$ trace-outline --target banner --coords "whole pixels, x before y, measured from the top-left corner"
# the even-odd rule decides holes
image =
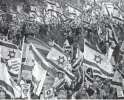
[[[22,98],[25,98],[30,99],[30,85],[32,84],[22,84],[21,87],[22,90],[21,93]]]
[[[18,78],[19,70],[19,69],[21,65],[21,58],[13,58],[9,60],[8,61],[8,68],[10,73],[16,75]]]
[[[124,94],[122,89],[120,88],[121,89],[117,89],[117,97],[124,97]]]

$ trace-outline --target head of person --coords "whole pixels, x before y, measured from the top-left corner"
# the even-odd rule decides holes
[[[99,94],[100,94],[100,91],[97,87],[96,89],[96,93]]]
[[[102,80],[99,80],[98,82],[99,86],[102,86],[103,83]]]
[[[113,89],[111,86],[109,93],[110,94],[112,94],[114,90]]]
[[[87,87],[87,83],[85,81],[84,86],[86,89]]]
[[[93,89],[93,86],[91,85],[88,86],[90,87],[88,88]]]
[[[66,99],[67,97],[67,91],[63,89],[60,89],[57,95],[57,99]]]
[[[82,94],[86,94],[86,88],[84,87],[83,86],[80,90],[80,91]]]

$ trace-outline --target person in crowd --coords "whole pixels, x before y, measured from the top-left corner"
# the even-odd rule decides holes
[[[106,54],[106,45],[104,41],[101,41],[98,46],[99,46],[99,48],[102,52],[102,53]]]
[[[106,98],[110,97],[109,96],[109,94],[111,86],[111,81],[109,80],[107,80],[106,83],[105,82],[103,87],[106,93]]]
[[[61,89],[58,91],[57,98],[58,99],[68,99],[68,95],[66,90],[65,89]]]
[[[115,95],[113,87],[111,87],[109,92],[109,96],[106,98],[110,99],[114,99],[115,97]]]
[[[94,89],[94,90],[99,87],[98,80],[98,78],[96,77],[92,85],[92,86]]]
[[[92,86],[91,84],[86,91],[91,99],[93,99],[94,91],[93,87]]]
[[[101,99],[100,95],[100,91],[98,87],[97,89],[96,87],[94,95],[94,99]]]
[[[106,99],[107,94],[106,93],[103,86],[100,88],[100,98],[102,99]]]
[[[27,38],[26,31],[26,23],[23,23],[21,33],[22,36],[26,36]]]
[[[90,98],[87,92],[86,93],[86,88],[82,87],[81,87],[79,91],[77,93],[75,97],[77,99],[90,99]]]

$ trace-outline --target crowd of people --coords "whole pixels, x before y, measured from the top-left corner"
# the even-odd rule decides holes
[[[66,54],[70,56],[71,72],[76,76],[74,80],[73,79],[70,86],[65,80],[64,85],[58,88],[54,88],[53,92],[54,94],[54,99],[91,99],[89,100],[96,99],[124,99],[124,49],[123,45],[124,39],[124,24],[111,21],[110,17],[106,16],[105,16],[97,23],[91,23],[87,25],[83,23],[79,24],[81,25],[76,25],[74,22],[60,23],[43,24],[36,22],[25,21],[21,23],[20,23],[17,28],[17,23],[12,22],[8,22],[6,19],[4,22],[4,17],[0,22],[0,39],[4,41],[8,41],[18,46],[19,49],[21,50],[22,45],[23,41],[23,37],[27,38],[31,36],[32,37],[37,38],[45,43],[50,46],[52,46],[51,42],[53,42],[57,44],[62,48],[64,49]],[[113,67],[114,77],[117,70],[121,73],[121,78],[122,82],[121,82],[119,87],[116,83],[114,87],[112,83],[113,79],[108,79],[97,75],[93,75],[92,69],[90,67],[85,73],[84,71],[80,65],[73,66],[76,61],[78,60],[77,56],[76,56],[78,52],[77,49],[79,49],[83,54],[84,50],[84,40],[86,40],[92,45],[99,50],[102,54],[107,55],[109,50],[109,48],[113,49],[113,52],[111,56],[111,61],[110,61]],[[53,84],[53,88],[55,82],[64,79],[64,74],[60,72],[58,72],[57,71],[55,80]],[[31,93],[31,98],[34,99],[44,99],[44,86],[41,93],[39,97],[33,93]],[[6,98],[8,99],[11,97],[4,92],[2,88],[0,88],[0,99]],[[68,42],[70,47],[69,49],[65,47],[64,43],[67,39]],[[86,75],[85,74],[86,73],[90,76],[89,78],[90,82],[90,83],[85,79]],[[111,38],[108,34],[111,33],[115,33]],[[27,83],[31,83],[30,80],[27,80]]]
[[[19,46],[21,46],[22,37],[25,36],[27,37],[30,36],[36,37],[40,39],[45,42],[48,42],[49,40],[53,40],[58,44],[61,46],[64,46],[62,45],[66,39],[68,40],[70,45],[73,45],[74,50],[75,50],[72,56],[72,58],[71,63],[73,64],[76,60],[76,49],[78,44],[81,44],[80,47],[82,46],[81,52],[82,51],[83,53],[83,39],[86,38],[89,42],[93,44],[93,45],[98,44],[97,39],[99,37],[95,37],[94,35],[96,31],[95,29],[85,28],[84,27],[83,32],[80,27],[75,28],[71,27],[70,26],[70,30],[68,29],[62,29],[62,25],[40,25],[38,29],[38,33],[30,31],[27,28],[28,25],[24,23],[20,29],[16,31],[17,33],[15,34],[15,30],[11,30],[11,29],[9,26],[1,25],[0,32],[1,30],[2,39],[6,41],[10,41],[18,45]],[[93,81],[92,85],[88,85],[87,82],[83,82],[83,79],[81,78],[78,83],[78,69],[74,68],[73,68],[72,72],[76,75],[77,75],[77,77],[76,81],[72,82],[71,86],[67,86],[69,85],[65,83],[65,85],[61,88],[57,90],[55,90],[55,95],[57,98],[58,99],[69,99],[73,98],[78,99],[123,99],[123,97],[118,97],[117,93],[118,89],[111,86],[111,80],[106,79],[95,76]],[[115,69],[119,67],[122,71],[123,67],[123,62],[121,62],[123,59],[123,52],[118,51],[118,47],[122,46],[118,44],[117,48],[116,46],[113,55],[115,57],[116,65],[112,64],[115,66]],[[107,50],[107,48],[105,45],[106,40],[99,42],[99,47],[104,54],[106,54]],[[61,74],[63,73],[58,73],[58,78],[61,79],[63,75]],[[34,93],[32,98],[41,98],[43,94],[41,92],[41,97],[34,96]],[[120,41],[121,44],[123,40],[122,36],[119,35]],[[116,56],[117,56],[117,53],[119,53],[119,62],[118,60]],[[93,76],[91,72],[89,70],[89,75]],[[81,33],[86,34],[85,37]],[[124,31],[120,30],[120,32],[122,32]],[[120,28],[123,29],[122,27]],[[82,74],[81,76],[83,77]],[[29,26],[31,26],[30,24]],[[59,28],[60,26],[60,30]],[[54,33],[55,31],[55,35]],[[96,38],[96,42],[95,40]],[[60,32],[57,32],[58,31]],[[63,40],[60,40],[61,39]],[[124,90],[123,91],[124,93]]]

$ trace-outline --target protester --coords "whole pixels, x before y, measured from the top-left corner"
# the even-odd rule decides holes
[[[111,87],[109,93],[108,99],[114,99],[115,97],[114,89]]]
[[[63,90],[65,89],[60,89],[57,96],[57,99],[67,99],[68,95],[67,96],[67,91]]]
[[[87,90],[86,91],[91,99],[93,99],[94,94],[94,90],[92,86],[89,86]]]
[[[86,88],[82,87],[81,87],[79,91],[77,93],[75,97],[77,99],[90,99],[90,98],[87,92],[86,93]]]
[[[107,96],[106,92],[103,87],[101,87],[100,92],[100,98],[102,99],[106,99],[106,95]]]

